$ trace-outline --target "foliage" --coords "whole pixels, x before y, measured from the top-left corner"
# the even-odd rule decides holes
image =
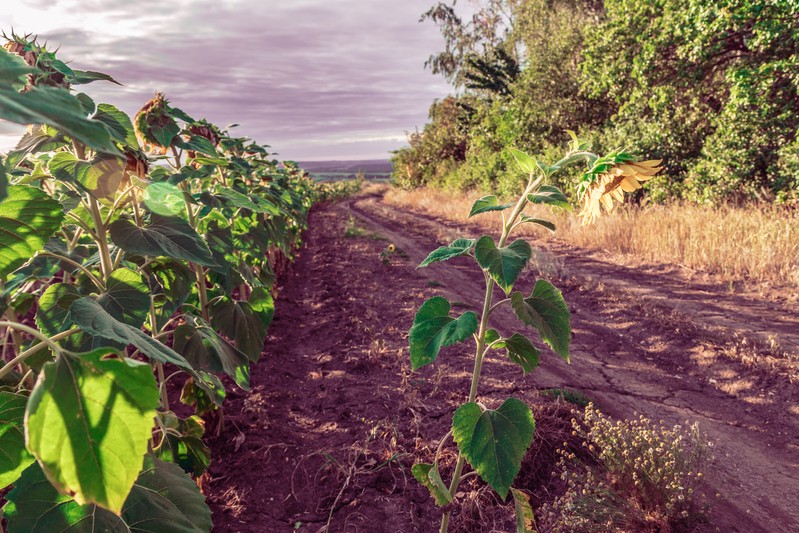
[[[558,188],[546,183],[558,171],[577,162],[585,162],[588,166],[583,178],[586,192],[594,185],[600,173],[615,174],[628,165],[640,165],[626,152],[616,152],[600,157],[585,150],[585,145],[575,136],[566,156],[553,163],[545,163],[517,150],[509,149],[510,155],[527,178],[525,190],[513,203],[501,203],[494,194],[477,199],[472,206],[469,217],[487,214],[501,214],[502,232],[497,242],[489,234],[476,239],[460,238],[431,252],[419,266],[423,267],[463,256],[472,257],[484,274],[486,285],[483,309],[479,316],[471,310],[452,317],[452,304],[444,297],[436,296],[423,303],[416,313],[409,335],[411,367],[414,371],[434,363],[444,348],[474,338],[476,345],[474,368],[468,400],[455,411],[450,432],[441,440],[432,464],[422,463],[413,466],[414,477],[427,488],[438,505],[447,507],[442,520],[441,531],[447,531],[451,510],[450,504],[457,501],[459,484],[465,475],[462,471],[467,463],[473,468],[473,472],[494,489],[503,500],[512,492],[517,511],[519,532],[527,532],[534,520],[527,496],[511,488],[535,434],[535,421],[528,405],[515,398],[507,398],[496,410],[476,401],[483,360],[490,350],[504,350],[508,358],[526,374],[538,367],[541,351],[523,332],[500,332],[490,327],[490,317],[500,306],[509,305],[522,326],[529,326],[559,356],[569,363],[571,336],[570,312],[560,291],[546,280],[538,279],[528,294],[515,289],[516,282],[533,254],[531,246],[522,238],[508,243],[511,233],[521,225],[531,223],[554,229],[550,222],[523,214],[529,205],[542,204],[560,208],[570,208],[567,199]],[[438,464],[440,453],[451,436],[458,448],[458,459],[449,486],[445,485]],[[622,190],[606,190],[599,195],[604,198]],[[499,301],[494,301],[495,285],[501,290]],[[638,185],[637,175],[629,177]]]
[[[560,465],[567,491],[550,505],[545,505],[541,512],[542,530],[551,532],[650,531],[654,530],[687,531],[702,517],[697,490],[703,476],[701,470],[705,466],[708,444],[695,424],[685,427],[678,425],[671,428],[655,424],[643,417],[630,421],[613,422],[589,403],[581,417],[572,419],[573,431],[582,441],[581,449],[573,451],[564,450]]]
[[[394,170],[392,175],[395,183],[401,187],[410,188],[441,181],[449,170],[453,170],[465,160],[468,141],[468,134],[472,127],[473,109],[468,98],[448,97],[441,101],[434,103],[430,109],[430,121],[421,132],[416,132],[409,135],[410,148],[401,149],[394,154],[393,161]]]
[[[249,366],[259,358],[274,311],[274,280],[295,254],[311,203],[317,198],[334,198],[352,190],[351,185],[321,192],[294,163],[279,164],[264,147],[187,115],[159,93],[132,120],[112,104],[98,103],[72,87],[95,80],[115,81],[101,73],[73,70],[29,36],[12,36],[0,54],[0,117],[29,126],[16,148],[3,156],[0,221],[7,230],[0,239],[0,325],[6,338],[0,367],[1,489],[11,487],[4,510],[10,531],[51,531],[77,527],[91,518],[101,530],[128,531],[131,524],[156,519],[158,531],[209,531],[210,513],[192,477],[201,475],[211,461],[202,439],[205,424],[198,415],[220,408],[226,392],[217,374],[227,374],[239,388],[249,389]],[[180,417],[170,408],[166,379],[185,382],[180,400],[196,408],[196,415]]]
[[[318,203],[342,200],[356,194],[363,187],[364,179],[358,178],[359,179],[344,180],[316,183],[316,196],[315,198]]]
[[[469,81],[468,68],[478,66],[480,62],[495,53],[505,39],[508,30],[505,0],[489,0],[472,15],[471,20],[464,20],[457,12],[454,0],[451,4],[439,1],[422,15],[421,21],[430,20],[438,25],[445,40],[445,50],[430,56],[425,66],[431,68],[433,73],[443,75],[457,87]],[[504,54],[508,61],[504,61],[506,67],[510,67],[516,61],[510,55]],[[503,71],[507,74],[513,71],[512,69],[500,68],[498,73]]]
[[[545,158],[560,140],[566,126],[579,130],[599,151],[622,145],[645,156],[657,153],[665,162],[665,176],[648,184],[656,201],[676,196],[698,201],[761,199],[789,201],[797,197],[796,145],[799,110],[799,35],[795,30],[799,15],[796,2],[737,0],[709,3],[696,0],[660,0],[649,2],[626,0],[579,2],[572,0],[486,0],[479,3],[474,21],[462,21],[454,4],[438,4],[434,12],[451,14],[429,18],[439,24],[445,37],[445,50],[429,65],[466,91],[458,96],[473,108],[468,131],[457,130],[457,137],[465,147],[463,159],[435,162],[435,144],[416,138],[402,154],[405,166],[394,173],[416,171],[404,183],[518,192],[524,185],[507,179],[509,161],[501,156],[504,146],[515,146]],[[431,115],[431,121],[419,135],[456,136],[455,128]],[[520,66],[514,76],[502,76],[503,56]],[[575,196],[577,191],[566,190],[569,175],[562,175],[564,189]],[[425,165],[413,165],[424,157]]]

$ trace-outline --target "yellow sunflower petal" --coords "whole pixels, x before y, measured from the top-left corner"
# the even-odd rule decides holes
[[[644,165],[641,163],[633,163],[632,165],[638,172],[644,176],[649,176],[649,177],[653,176],[659,172],[663,168],[656,166]],[[653,164],[655,161],[652,161]]]
[[[621,169],[623,175],[633,177],[640,173],[638,169],[631,165],[623,164],[619,164],[619,168]]]
[[[642,187],[638,181],[638,180],[633,177],[627,177],[620,183],[621,189],[625,192],[634,192]]]

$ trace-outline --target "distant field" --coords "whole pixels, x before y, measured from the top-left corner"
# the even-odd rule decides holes
[[[312,161],[298,162],[299,166],[309,172],[312,178],[317,181],[336,181],[356,178],[361,172],[366,179],[377,181],[386,180],[390,177],[392,166],[388,160],[358,160],[352,161],[346,160],[344,161]]]

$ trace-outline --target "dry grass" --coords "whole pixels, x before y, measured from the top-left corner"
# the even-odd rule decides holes
[[[747,280],[799,287],[799,212],[780,209],[772,206],[732,207],[714,207],[675,204],[666,206],[626,207],[599,219],[593,226],[583,227],[574,214],[542,213],[558,225],[557,238],[581,247],[635,255],[650,261],[677,264],[719,276],[728,281]],[[447,192],[423,189],[411,191],[392,189],[386,195],[386,202],[407,206],[431,214],[458,221],[465,220],[472,203],[481,194]],[[491,229],[501,229],[499,217],[483,215],[481,220]],[[544,235],[535,228],[536,236]]]

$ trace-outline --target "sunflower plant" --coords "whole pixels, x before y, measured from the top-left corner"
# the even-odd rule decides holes
[[[528,405],[520,399],[509,397],[495,410],[479,402],[478,387],[484,361],[490,353],[501,352],[526,375],[538,367],[541,351],[526,334],[531,330],[565,362],[569,364],[571,335],[570,313],[561,292],[547,280],[537,279],[529,293],[515,290],[516,281],[534,252],[525,239],[511,239],[514,230],[525,224],[534,224],[555,232],[554,223],[525,213],[529,205],[545,205],[571,210],[568,198],[549,182],[554,174],[573,164],[584,162],[588,166],[578,186],[583,205],[580,215],[586,224],[600,215],[600,205],[610,212],[614,202],[624,201],[624,192],[632,192],[659,170],[656,161],[639,161],[626,151],[616,151],[601,157],[589,151],[589,147],[570,132],[572,140],[565,157],[552,164],[539,161],[518,150],[509,149],[520,169],[527,175],[526,188],[514,202],[504,203],[492,194],[474,201],[469,217],[496,212],[502,217],[503,229],[498,239],[486,234],[477,239],[460,238],[431,252],[420,267],[462,256],[472,257],[483,273],[486,287],[481,315],[469,311],[454,317],[451,302],[438,295],[423,303],[416,314],[409,335],[411,365],[414,371],[435,362],[442,348],[475,339],[474,367],[467,401],[454,412],[450,431],[440,440],[432,463],[416,463],[412,469],[413,476],[429,490],[436,503],[444,509],[440,531],[447,531],[458,488],[464,478],[475,475],[492,487],[503,500],[511,493],[516,507],[518,531],[524,533],[535,529],[533,514],[527,495],[512,486],[535,434],[535,421]],[[446,484],[439,468],[439,457],[451,438],[458,449],[458,458],[450,482]],[[519,331],[501,331],[491,325],[491,316],[503,306],[510,306],[519,321]],[[463,472],[468,465],[472,471]]]
[[[0,334],[3,340],[0,362],[0,487],[5,503],[1,511],[8,533],[63,531],[127,532],[151,523],[160,532],[200,532],[212,529],[210,511],[199,488],[212,456],[202,439],[209,418],[221,430],[221,408],[226,392],[219,375],[228,375],[231,385],[248,391],[250,367],[260,358],[274,311],[274,280],[295,252],[317,189],[294,164],[278,165],[266,148],[183,112],[157,93],[133,119],[113,105],[96,101],[74,88],[93,81],[115,81],[106,74],[72,69],[32,37],[12,34],[0,51],[0,119],[28,126],[15,149],[0,156]],[[180,390],[179,401],[193,408],[174,408]]]

